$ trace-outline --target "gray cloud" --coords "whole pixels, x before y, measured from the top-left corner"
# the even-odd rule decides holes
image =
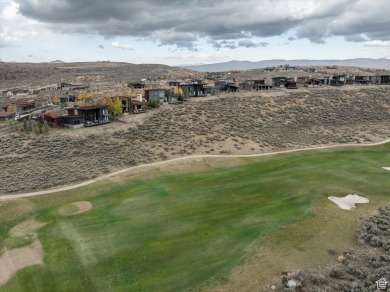
[[[349,36],[345,36],[345,40],[347,41],[354,42],[363,42],[367,41],[367,39],[360,35],[351,35]]]
[[[243,40],[238,42],[238,46],[243,47],[250,48],[265,47],[269,45],[270,44],[265,42],[257,43],[257,44],[249,40]]]
[[[99,45],[98,48],[103,49],[104,49],[104,46],[103,45]]]
[[[290,34],[289,40],[292,40],[291,32],[295,32],[297,38],[306,38],[315,43],[324,43],[330,36],[342,36],[348,41],[359,41],[359,36],[363,35],[369,40],[390,40],[390,7],[387,0],[357,0],[352,2],[348,0],[328,1],[325,6],[324,1],[312,0],[248,0],[244,1],[236,0],[186,0],[182,1],[174,0],[117,0],[113,1],[99,0],[90,1],[80,0],[15,0],[19,5],[20,13],[29,18],[51,25],[53,30],[67,33],[98,34],[108,38],[119,36],[139,37],[157,42],[159,45],[196,50],[196,46],[200,38],[207,38],[215,48],[237,48],[237,46],[250,47],[255,47],[244,39],[252,37],[267,37]],[[222,43],[222,41],[233,41],[234,43]]]

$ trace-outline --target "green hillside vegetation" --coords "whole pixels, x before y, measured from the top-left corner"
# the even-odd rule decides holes
[[[180,291],[220,282],[233,268],[243,264],[246,258],[254,253],[272,237],[274,246],[297,246],[312,235],[309,227],[302,236],[282,237],[290,231],[287,227],[305,224],[316,218],[322,206],[324,211],[330,209],[335,220],[349,214],[355,220],[346,220],[338,225],[334,235],[338,235],[347,245],[351,243],[357,216],[361,215],[363,210],[387,202],[390,194],[390,172],[383,170],[382,166],[390,166],[390,143],[382,146],[359,148],[344,148],[340,150],[314,151],[280,155],[264,158],[228,159],[224,162],[209,160],[209,165],[178,173],[172,168],[163,173],[116,180],[109,180],[71,191],[10,201],[0,207],[0,247],[15,247],[25,244],[26,239],[21,242],[9,242],[8,233],[12,227],[35,216],[38,221],[50,222],[36,232],[45,252],[44,266],[34,266],[21,270],[7,283],[0,290],[5,291],[103,291],[114,288],[118,291]],[[340,210],[325,198],[330,195],[343,195],[355,193],[370,198],[368,205],[358,205],[355,211]],[[68,211],[74,208],[68,203],[87,200],[94,206],[90,211],[72,216],[62,216],[58,209],[64,207]],[[323,228],[331,231],[328,225]]]

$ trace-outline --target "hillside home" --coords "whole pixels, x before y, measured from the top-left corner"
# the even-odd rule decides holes
[[[176,87],[180,86],[180,81],[176,80],[170,80],[166,82],[169,84],[168,85],[172,87]]]
[[[10,106],[14,108],[18,114],[19,113],[20,113],[28,111],[34,109],[35,105],[35,101],[34,100],[22,99],[17,99],[19,100],[14,100],[10,101]]]
[[[239,85],[237,85],[237,83],[232,80],[228,80],[224,81],[223,80],[219,80],[214,83],[214,90],[217,92],[238,92],[239,90]]]
[[[267,83],[267,81],[264,77],[264,79],[258,80],[247,80],[244,82],[239,84],[239,89],[246,90],[254,90],[258,91],[267,90],[273,89],[273,86]]]
[[[48,112],[43,114],[43,120],[47,122],[48,125],[52,127],[58,127],[63,126],[63,116],[64,114],[58,111],[53,111],[55,112]]]
[[[146,89],[145,92],[145,98],[147,102],[157,102],[164,103],[164,101],[167,102],[165,97],[166,93],[165,89]]]
[[[323,84],[323,80],[317,78],[309,77],[297,77],[297,84],[301,85],[305,87],[313,87],[322,86]]]
[[[76,100],[76,96],[74,95],[67,94],[69,95],[65,95],[59,96],[59,99],[60,103],[64,103],[75,102]]]
[[[131,100],[131,108],[132,112],[137,114],[140,113],[146,112],[147,106],[147,102],[142,100],[142,101],[136,99],[132,99],[134,100]]]
[[[355,75],[351,75],[346,78],[346,84],[353,85],[369,85],[373,82],[372,81],[370,77],[371,76],[363,76]]]
[[[130,88],[135,89],[141,89],[145,88],[145,82],[129,82],[127,86]]]
[[[108,105],[91,105],[87,106],[77,107],[78,111],[77,114],[83,116],[85,120],[85,126],[92,126],[109,123]]]
[[[346,76],[344,75],[332,75],[324,77],[324,85],[337,86],[343,86],[345,84],[346,80]]]
[[[15,118],[16,114],[15,112],[9,112],[1,111],[0,114],[0,122],[11,120],[13,120]]]
[[[63,118],[63,126],[67,128],[75,129],[84,127],[85,122],[85,118],[81,115],[79,114],[77,106],[73,108],[68,108],[67,111],[67,115],[65,115],[61,118]]]
[[[372,76],[371,81],[375,84],[386,85],[390,84],[390,75],[378,75],[376,76]]]
[[[192,81],[188,84],[180,84],[179,86],[183,91],[187,93],[187,97],[194,97],[205,96],[205,89],[204,89],[206,84],[201,80],[190,80]]]
[[[285,83],[287,82],[287,78],[285,77],[275,77],[273,78],[272,79],[272,85],[275,87],[285,87]]]

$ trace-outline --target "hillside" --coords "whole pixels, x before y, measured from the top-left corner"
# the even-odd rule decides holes
[[[338,60],[310,60],[306,59],[298,60],[289,60],[281,59],[265,60],[257,62],[245,61],[237,61],[235,60],[227,62],[211,64],[200,65],[194,66],[183,66],[183,68],[194,70],[201,72],[214,72],[236,70],[246,70],[263,68],[287,64],[291,66],[332,66],[330,65],[345,66],[366,68],[381,69],[390,69],[390,59],[381,59],[359,58],[354,59]]]
[[[138,81],[143,78],[155,80],[162,79],[171,79],[194,78],[204,76],[198,72],[182,68],[179,68],[156,64],[136,64],[112,62],[89,62],[87,63],[42,63],[38,64],[32,63],[0,63],[0,88],[9,88],[14,86],[31,87],[43,86],[62,82],[73,83],[81,83],[87,85],[99,85],[112,84],[120,82]]]

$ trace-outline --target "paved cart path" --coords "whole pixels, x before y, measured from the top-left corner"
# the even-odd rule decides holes
[[[124,169],[86,181],[76,184],[52,189],[33,192],[14,194],[4,194],[0,195],[0,200],[5,200],[16,199],[35,196],[47,194],[60,192],[70,190],[78,188],[115,176],[119,174],[125,173],[131,170],[142,169],[168,164],[179,161],[191,160],[201,158],[240,158],[255,157],[270,156],[274,155],[314,150],[316,150],[343,147],[362,147],[375,146],[385,144],[390,142],[390,139],[386,139],[386,140],[374,143],[364,144],[340,144],[334,145],[316,146],[304,148],[262,153],[260,154],[240,154],[232,155],[228,154],[214,155],[193,155],[175,158],[168,160],[160,161],[147,164],[138,165],[134,166]]]

